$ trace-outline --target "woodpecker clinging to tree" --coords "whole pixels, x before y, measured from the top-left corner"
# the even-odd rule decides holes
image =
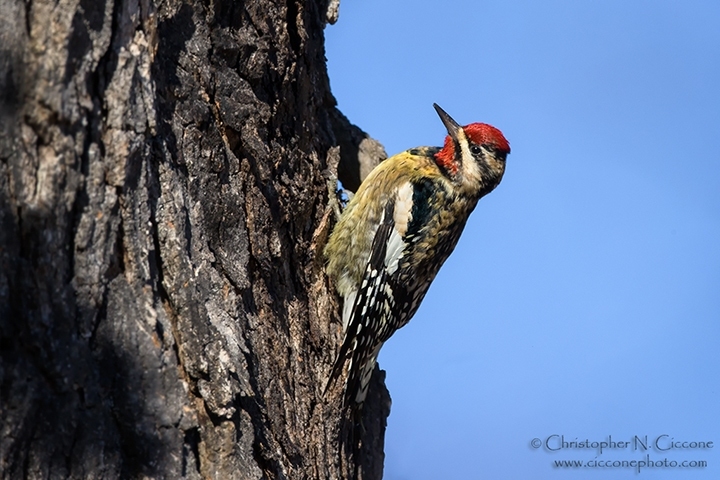
[[[360,405],[364,400],[380,348],[389,337],[412,318],[441,266],[455,247],[468,218],[479,199],[493,190],[501,181],[510,147],[506,139],[498,129],[484,123],[474,123],[461,127],[437,105],[433,104],[448,132],[443,148],[421,147],[405,151],[382,162],[368,175],[348,204],[328,241],[325,251],[328,275],[332,277],[344,300],[343,315],[344,339],[325,390],[338,378],[348,357],[350,364],[345,389],[345,403],[353,401]]]

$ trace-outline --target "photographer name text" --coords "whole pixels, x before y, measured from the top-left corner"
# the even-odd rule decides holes
[[[667,434],[663,434],[655,436],[643,435],[636,435],[629,439],[616,440],[610,434],[604,440],[596,440],[566,437],[561,434],[553,434],[544,439],[534,438],[530,443],[533,448],[538,449],[542,447],[548,451],[577,450],[595,450],[600,455],[606,450],[620,450],[643,451],[653,450],[659,452],[665,452],[681,450],[710,450],[714,448],[714,442],[707,440],[697,440],[679,439]]]

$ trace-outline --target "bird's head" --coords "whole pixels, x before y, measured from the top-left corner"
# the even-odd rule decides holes
[[[481,190],[483,195],[495,188],[502,178],[505,168],[506,157],[510,152],[510,145],[500,130],[490,125],[482,123],[473,123],[462,127],[443,110],[437,104],[433,104],[448,132],[443,148],[435,156],[436,162],[449,176],[452,180],[472,190]]]

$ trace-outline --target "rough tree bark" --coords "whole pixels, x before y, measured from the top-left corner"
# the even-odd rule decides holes
[[[360,146],[367,139],[336,110],[325,69],[323,28],[338,10],[326,0],[0,0],[0,365],[0,478],[209,478],[224,479],[381,478],[384,430],[390,400],[376,369],[357,453],[349,443],[338,392],[325,399],[321,393],[340,340],[338,301],[323,272],[321,248],[332,224],[327,185],[341,156],[356,172],[346,173],[348,186],[357,182],[357,155],[379,156],[382,149]]]

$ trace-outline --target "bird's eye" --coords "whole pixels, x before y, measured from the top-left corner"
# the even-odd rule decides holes
[[[472,154],[476,155],[480,154],[482,150],[480,146],[476,145],[471,145],[470,148]]]

